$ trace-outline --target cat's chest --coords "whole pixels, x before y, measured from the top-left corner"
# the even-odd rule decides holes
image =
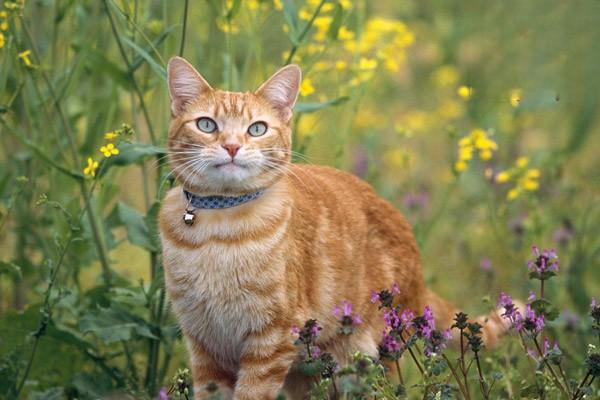
[[[285,220],[278,224],[273,224],[252,235],[233,231],[218,234],[215,227],[198,226],[176,237],[166,231],[162,234],[166,284],[175,313],[184,332],[200,341],[225,367],[235,368],[246,336],[249,332],[258,331],[271,322],[283,298],[282,278],[285,271]]]

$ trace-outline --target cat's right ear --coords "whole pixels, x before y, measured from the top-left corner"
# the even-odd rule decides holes
[[[183,58],[179,57],[174,57],[169,60],[167,71],[167,77],[169,92],[171,100],[171,110],[173,115],[177,115],[184,111],[187,106],[199,98],[203,94],[213,89],[207,82],[196,70],[190,63]]]

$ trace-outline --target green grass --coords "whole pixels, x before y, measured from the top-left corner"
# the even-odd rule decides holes
[[[43,0],[0,4],[0,72],[0,398],[94,398],[114,392],[130,392],[134,398],[154,397],[161,387],[169,387],[174,372],[187,365],[186,353],[163,291],[160,249],[156,234],[156,211],[163,193],[173,184],[163,155],[170,110],[165,80],[165,61],[177,54],[187,57],[214,86],[231,90],[253,90],[288,59],[302,66],[305,82],[294,120],[294,148],[312,162],[349,170],[369,181],[381,195],[394,203],[411,220],[422,253],[427,284],[474,315],[493,307],[501,290],[523,299],[538,286],[525,278],[531,244],[558,248],[562,271],[546,285],[546,296],[562,313],[543,333],[560,342],[566,376],[576,380],[584,378],[587,343],[595,343],[588,312],[591,296],[599,290],[600,221],[599,136],[600,56],[600,1],[508,1],[496,2],[447,0],[323,1],[274,1]],[[500,372],[505,376],[494,386],[492,398],[518,397],[522,387],[548,387],[541,398],[559,398],[546,369],[535,376],[515,337],[506,341],[498,351],[481,353],[485,373]],[[479,127],[497,146],[489,160],[482,160],[477,149],[463,172],[456,172],[460,140]],[[501,184],[490,178],[513,167],[521,156],[529,161],[520,171],[539,170],[538,189],[521,191],[515,200],[506,199],[519,178]],[[403,362],[409,398],[423,398],[424,387],[415,367]],[[106,159],[98,149],[106,144],[105,132],[121,132],[115,143],[121,154]],[[89,157],[99,162],[95,178],[83,173]],[[477,375],[472,370],[471,390],[476,397]],[[470,87],[468,99],[458,95],[460,86]],[[492,263],[490,273],[480,269],[484,258]]]

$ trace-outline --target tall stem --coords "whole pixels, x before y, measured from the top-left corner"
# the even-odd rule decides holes
[[[541,348],[536,337],[533,337],[533,341],[535,345],[538,352],[538,354],[542,359],[544,363],[548,368],[554,380],[556,386],[560,389],[564,396],[566,398],[570,397],[568,392],[568,388],[566,389],[564,388],[554,370],[550,364],[544,356]]]
[[[183,57],[184,52],[186,35],[187,23],[188,12],[189,0],[185,0],[184,5],[183,23],[182,26],[181,40],[180,47],[178,55],[182,57]]]
[[[99,259],[103,272],[103,276],[105,284],[110,285],[112,276],[106,251],[103,238],[100,232],[89,194],[86,189],[85,181],[79,178],[78,183],[79,189],[83,198],[94,240]],[[64,112],[48,75],[40,68],[40,73],[50,95],[53,101],[53,105],[56,110],[67,137],[74,165],[76,169],[81,165],[74,134]],[[39,63],[41,59],[30,32],[23,16],[19,17],[30,48],[36,61]]]
[[[321,0],[315,11],[296,40],[296,42],[293,46],[284,64],[290,64],[294,56],[308,32],[314,23],[314,22],[320,13],[321,9],[327,0]]]

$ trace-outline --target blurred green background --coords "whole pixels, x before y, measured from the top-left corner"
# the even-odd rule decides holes
[[[178,367],[186,366],[186,355],[162,288],[162,271],[155,219],[161,196],[172,184],[164,153],[170,111],[164,70],[169,57],[182,53],[216,87],[232,90],[252,90],[289,60],[303,67],[304,81],[294,120],[294,149],[305,155],[296,161],[324,164],[350,171],[367,180],[411,220],[421,250],[427,284],[471,313],[492,307],[500,290],[525,298],[532,287],[524,277],[531,244],[558,248],[562,273],[546,290],[564,313],[552,328],[582,334],[585,324],[576,317],[585,313],[600,278],[600,172],[598,115],[600,90],[600,2],[596,0],[468,1],[460,0],[220,1],[31,0],[0,5],[0,357],[0,391],[6,398],[46,396],[92,398],[115,392],[134,393],[134,398],[153,397]],[[586,346],[573,339],[566,352],[573,361],[581,358]],[[99,149],[111,142],[120,153],[106,156]]]

